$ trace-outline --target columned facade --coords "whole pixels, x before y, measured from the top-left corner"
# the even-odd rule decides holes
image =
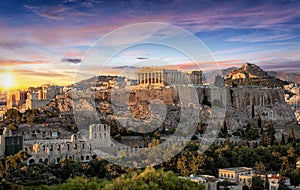
[[[166,85],[189,84],[187,83],[196,84],[202,84],[202,71],[193,71],[190,73],[186,73],[176,70],[168,70],[161,67],[145,67],[138,69],[137,73],[138,77],[139,85],[146,85],[144,86],[153,85]]]

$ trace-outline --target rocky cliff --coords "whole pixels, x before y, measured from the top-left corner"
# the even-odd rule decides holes
[[[254,64],[247,63],[242,66],[242,67],[231,72],[225,77],[225,84],[229,86],[255,86],[274,87],[282,87],[288,83],[270,75],[259,67]]]

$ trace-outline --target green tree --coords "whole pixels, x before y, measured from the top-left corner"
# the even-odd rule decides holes
[[[284,180],[282,179],[280,179],[279,182],[279,186],[277,190],[289,190],[289,189],[285,184]]]
[[[268,178],[268,174],[266,172],[265,176],[264,185],[264,189],[268,189],[269,190],[269,184],[270,186]]]
[[[254,166],[255,171],[261,172],[264,173],[266,172],[266,168],[264,164],[260,161],[259,162],[255,162],[255,168]]]
[[[260,176],[253,176],[252,179],[252,185],[250,189],[253,190],[260,190],[264,189],[264,182],[261,178]]]
[[[281,141],[281,145],[285,145],[285,137],[283,133],[282,134]]]
[[[8,110],[7,110],[5,114],[5,120],[8,120],[13,122],[20,123],[21,119],[21,113],[16,109],[12,108]]]
[[[288,141],[287,139],[288,143],[294,143],[295,141],[295,137],[294,128],[291,128],[291,131],[289,135],[288,136]]]
[[[274,127],[273,126],[272,120],[271,122],[270,120],[268,127],[268,131],[267,131],[269,139],[270,139],[270,144],[273,145],[274,145],[276,139],[275,136],[276,132]]]
[[[258,128],[262,128],[262,120],[260,114],[258,117],[258,122],[257,120],[258,126]]]
[[[218,135],[220,138],[226,138],[228,135],[228,130],[227,126],[226,121],[224,121],[222,126]]]

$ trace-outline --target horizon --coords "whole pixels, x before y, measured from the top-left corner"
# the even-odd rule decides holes
[[[0,8],[0,24],[1,28],[0,45],[0,69],[1,89],[21,89],[53,82],[58,85],[70,85],[74,83],[78,67],[83,61],[85,56],[92,45],[106,34],[121,27],[141,22],[159,22],[166,23],[180,27],[196,36],[210,51],[216,63],[223,69],[234,67],[240,67],[247,62],[255,64],[264,70],[288,73],[300,73],[299,64],[300,59],[299,50],[299,23],[300,15],[297,11],[300,7],[300,2],[290,1],[255,1],[247,2],[236,0],[231,2],[215,1],[200,1],[192,0],[160,2],[156,1],[152,2],[131,0],[132,1],[117,1],[113,3],[106,1],[81,1],[71,0],[46,2],[36,1],[28,1],[20,2],[4,0]],[[176,65],[180,64],[188,66],[190,63],[184,61],[175,53],[160,47],[146,46],[132,48],[118,55],[118,68],[134,63],[139,64],[141,60],[162,60]],[[138,41],[144,38],[152,39],[152,36],[137,35],[133,32],[124,34]],[[111,74],[117,73],[114,67],[107,73]],[[87,73],[95,68],[87,68]]]

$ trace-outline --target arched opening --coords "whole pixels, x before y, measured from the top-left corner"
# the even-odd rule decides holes
[[[84,156],[81,156],[81,161],[85,160],[84,159]]]
[[[61,159],[59,157],[56,159],[57,163],[59,163]]]
[[[84,143],[82,143],[81,146],[82,149],[84,149]]]
[[[39,159],[39,163],[43,163],[42,159]]]
[[[70,150],[70,144],[67,144],[67,150]]]
[[[29,165],[34,165],[35,163],[34,159],[30,159],[29,161]]]
[[[96,159],[97,157],[97,155],[93,155],[92,158],[92,159]]]
[[[90,159],[89,155],[86,155],[86,160],[89,160]]]
[[[44,163],[47,164],[48,164],[49,161],[48,158],[45,158]]]

